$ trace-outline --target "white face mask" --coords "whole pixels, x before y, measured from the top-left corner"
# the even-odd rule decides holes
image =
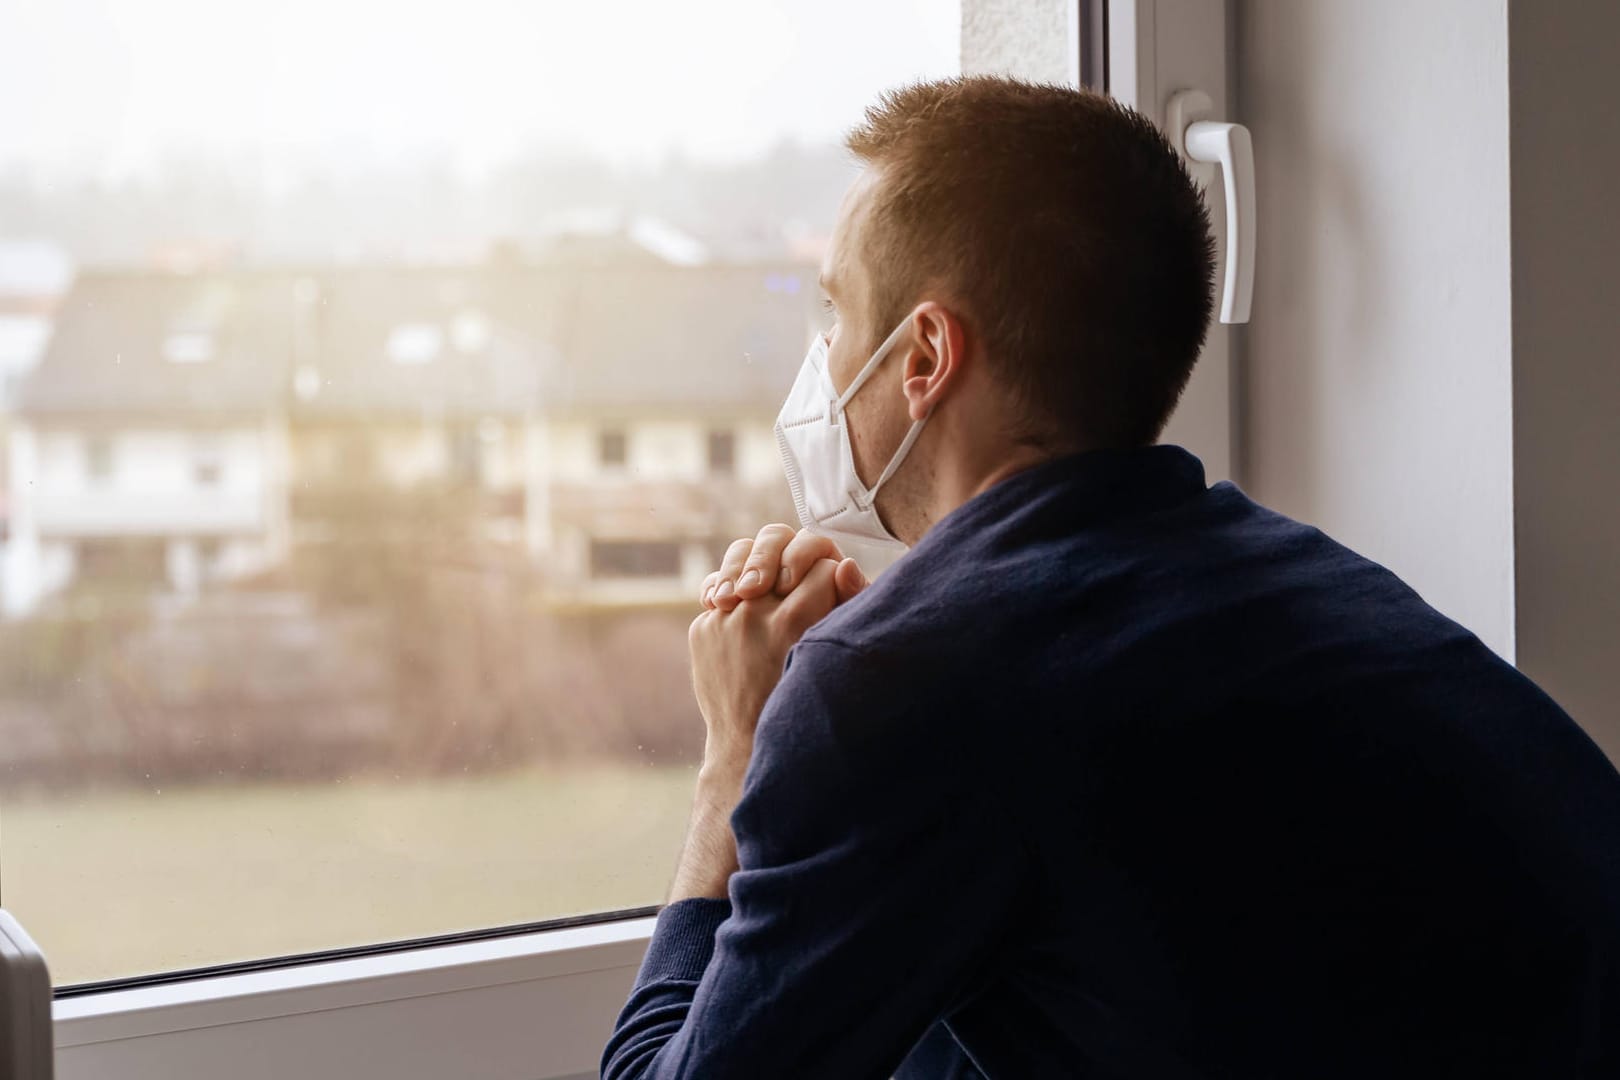
[[[905,334],[910,324],[909,315],[882,343],[841,396],[836,391],[828,370],[828,345],[824,335],[817,334],[774,425],[778,446],[801,525],[816,533],[874,543],[904,546],[883,526],[874,505],[879,490],[901,465],[929,417],[914,421],[900,446],[869,490],[861,481],[856,470],[844,408]]]

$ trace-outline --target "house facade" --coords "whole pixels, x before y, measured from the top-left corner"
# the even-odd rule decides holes
[[[771,423],[814,327],[814,268],[807,266],[697,266],[589,264],[265,271],[85,273],[67,297],[43,359],[18,385],[8,439],[13,525],[1,559],[4,610],[24,616],[90,582],[122,582],[183,597],[273,571],[300,545],[319,544],[382,498],[473,513],[479,542],[507,547],[543,570],[547,601],[566,608],[687,603],[729,539],[790,512]]]
[[[71,258],[57,245],[41,240],[0,239],[0,557],[4,553],[11,530],[12,502],[9,486],[10,408],[17,386],[38,364],[49,341],[55,315],[72,282],[74,270]],[[4,592],[4,563],[0,558],[0,592]]]

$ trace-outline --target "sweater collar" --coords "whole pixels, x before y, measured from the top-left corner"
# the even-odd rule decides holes
[[[1007,477],[946,515],[925,535],[916,548],[959,542],[965,535],[987,529],[1015,528],[1020,522],[1072,531],[1111,520],[1168,508],[1206,491],[1205,472],[1201,460],[1180,446],[1158,445],[1138,448],[1091,450],[1050,459]]]

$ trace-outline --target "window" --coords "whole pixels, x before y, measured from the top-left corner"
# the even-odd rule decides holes
[[[30,491],[1,491],[10,507],[31,499],[4,600],[24,608],[0,633],[0,724],[24,725],[27,739],[0,738],[0,899],[45,947],[58,985],[90,989],[57,1002],[59,1074],[224,1075],[250,1054],[281,1076],[362,1059],[398,1079],[589,1076],[653,920],[612,917],[659,902],[688,813],[697,750],[683,642],[695,581],[593,577],[591,536],[723,553],[728,533],[793,513],[780,484],[735,483],[717,500],[692,431],[719,414],[769,426],[816,322],[814,267],[849,170],[836,138],[881,87],[970,68],[1061,80],[1088,68],[1129,100],[1162,101],[1168,88],[1223,85],[1221,0],[1076,0],[1071,4],[734,0],[598,5],[426,4],[54,0],[22,11],[0,4],[0,99],[44,102],[0,122],[0,220],[22,220],[82,271],[58,276],[46,306],[58,331],[12,389],[3,424],[42,447]],[[136,415],[175,425],[118,458],[128,501],[84,500],[71,447],[94,427],[117,430]],[[231,498],[197,499],[173,436],[196,416],[232,425]],[[465,934],[462,944],[164,984],[167,972]],[[480,492],[443,481],[444,425],[462,415],[492,419]],[[645,421],[650,476],[601,485],[600,416]],[[167,576],[205,509],[221,547],[196,595],[174,604]],[[132,548],[77,560],[133,587],[78,573],[72,526],[90,513]],[[211,335],[207,362],[168,359],[161,334],[195,324]],[[1182,412],[1226,417],[1220,369],[1189,387]],[[491,504],[514,509],[521,527],[505,536],[481,518]],[[139,975],[156,985],[116,995],[89,991]],[[1066,16],[1090,38],[1055,44]],[[583,924],[514,937],[514,924]],[[1220,457],[1185,435],[1218,476]]]
[[[395,364],[408,365],[425,364],[436,358],[442,349],[444,336],[443,329],[436,325],[416,323],[397,326],[389,334],[384,347],[388,356]]]
[[[883,87],[958,70],[956,0],[873,6],[848,0],[629,0],[621,4],[312,3],[58,0],[19,12],[0,4],[0,99],[42,103],[0,122],[0,219],[63,249],[76,269],[48,305],[53,331],[8,400],[5,428],[40,448],[32,473],[2,493],[25,543],[9,544],[0,658],[0,898],[40,943],[64,987],[646,908],[660,902],[687,817],[703,733],[691,701],[685,637],[696,589],[687,557],[762,521],[793,519],[787,486],[771,468],[751,468],[743,430],[768,430],[816,325],[818,260],[852,167],[838,140]]]
[[[175,331],[164,340],[163,353],[166,359],[173,363],[182,364],[203,363],[213,358],[214,348],[212,335],[205,331]]]
[[[671,577],[677,575],[680,569],[680,544],[664,541],[593,541],[591,545],[591,567],[593,576],[600,578],[628,578]]]
[[[707,433],[708,468],[711,473],[730,475],[736,471],[736,436],[733,430],[712,430]]]
[[[87,437],[84,443],[87,478],[94,484],[104,484],[112,478],[114,469],[113,443],[111,438],[105,435],[95,434]]]
[[[481,313],[474,310],[459,312],[450,325],[450,338],[456,350],[464,354],[473,354],[481,352],[489,346],[492,332],[487,320]]]
[[[95,538],[84,540],[77,546],[75,564],[75,581],[89,587],[106,587],[123,592],[132,586],[162,588],[166,581],[165,547],[161,542],[142,538]]]
[[[621,467],[626,464],[628,439],[625,430],[618,428],[610,428],[600,432],[598,436],[598,462],[605,467]]]
[[[469,423],[458,423],[448,428],[446,435],[448,446],[449,473],[452,483],[475,488],[481,485],[483,472],[483,455],[479,426]]]
[[[200,488],[211,488],[220,485],[223,468],[222,457],[218,448],[211,444],[203,444],[196,449],[193,460],[193,483]]]

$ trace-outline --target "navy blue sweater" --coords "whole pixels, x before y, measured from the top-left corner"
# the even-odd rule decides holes
[[[726,899],[685,899],[666,906],[601,1063],[604,1077],[746,1080],[913,1078],[1620,1077],[1620,776],[1577,725],[1534,685],[1388,572],[1310,528],[1256,505],[1229,482],[1206,487],[1199,460],[1175,447],[1076,454],[1015,475],[957,509],[863,594],[822,620],[796,646],[762,716],[733,826],[740,860]]]

